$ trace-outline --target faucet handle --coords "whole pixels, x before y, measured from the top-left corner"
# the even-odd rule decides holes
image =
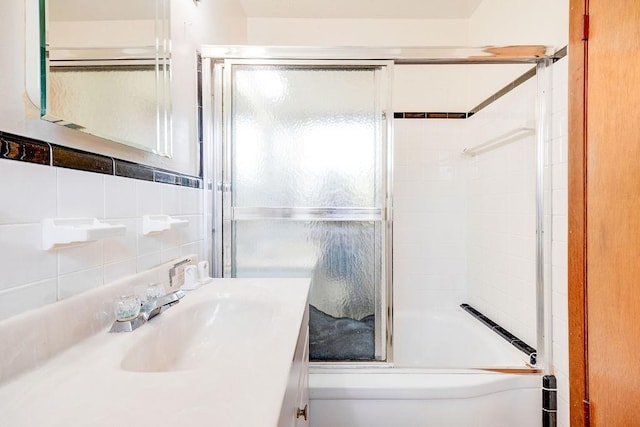
[[[114,306],[114,312],[117,321],[127,321],[135,318],[139,315],[141,308],[141,301],[139,297],[134,294],[126,295],[119,297]]]
[[[150,283],[147,287],[145,293],[147,301],[164,296],[166,292],[164,286],[160,283]]]

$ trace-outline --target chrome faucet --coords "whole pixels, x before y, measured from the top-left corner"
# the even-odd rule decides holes
[[[139,313],[134,318],[123,320],[115,320],[109,332],[131,332],[177,303],[185,296],[185,292],[181,290],[178,290],[159,297],[149,299],[141,305]]]

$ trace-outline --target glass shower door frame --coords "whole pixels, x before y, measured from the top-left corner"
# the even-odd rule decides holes
[[[381,248],[381,265],[375,279],[375,355],[377,360],[390,361],[391,325],[391,233],[392,229],[391,206],[391,167],[392,163],[391,130],[392,122],[386,112],[391,111],[389,82],[393,61],[307,60],[269,60],[227,59],[216,63],[213,69],[213,89],[214,121],[217,125],[214,140],[216,190],[214,195],[213,236],[215,250],[213,270],[223,277],[233,277],[234,246],[232,236],[233,221],[250,220],[285,219],[296,221],[373,221],[376,228],[377,247]],[[261,207],[233,207],[232,202],[233,183],[232,142],[232,100],[233,70],[234,65],[278,66],[318,68],[372,69],[375,77],[376,143],[380,154],[376,156],[375,179],[380,186],[376,193],[375,208]]]

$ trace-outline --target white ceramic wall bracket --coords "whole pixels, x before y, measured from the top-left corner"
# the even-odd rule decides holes
[[[142,219],[142,231],[144,235],[165,231],[174,228],[180,227],[184,227],[188,225],[189,221],[185,219],[179,219],[171,217],[167,215],[144,215]]]
[[[56,249],[68,245],[125,235],[126,230],[126,226],[121,224],[110,224],[101,222],[94,218],[50,218],[42,220],[43,245],[44,250]]]

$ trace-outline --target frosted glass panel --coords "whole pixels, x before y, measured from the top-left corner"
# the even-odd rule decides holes
[[[225,70],[231,84],[228,121],[229,130],[225,153],[225,181],[231,184],[223,196],[225,206],[223,239],[224,275],[234,277],[311,277],[309,326],[310,332],[310,358],[314,360],[372,360],[384,358],[384,325],[380,314],[383,288],[382,271],[383,259],[384,201],[382,117],[378,91],[380,84],[375,66],[350,66],[264,65],[234,64]]]
[[[88,133],[99,135],[108,135],[111,139],[128,142],[132,145],[137,145],[152,148],[156,148],[157,106],[155,69],[116,69],[94,70],[70,67],[61,69],[52,68],[49,74],[49,104],[48,113],[56,117],[62,117],[67,121],[86,129]],[[109,120],[107,118],[123,118],[127,119]],[[132,96],[132,88],[135,88],[135,96]]]
[[[380,147],[376,145],[376,110],[374,69],[313,69],[297,67],[253,66],[236,65],[233,72],[232,169],[233,205],[238,207],[253,206],[276,207],[280,206],[303,207],[372,207],[380,205],[380,197],[376,198],[376,178],[379,167]]]
[[[310,357],[314,360],[375,360],[375,325],[376,282],[380,274],[380,249],[376,233],[376,224],[372,222],[276,221],[234,221],[235,258],[234,267],[236,277],[311,277],[312,281],[309,299],[310,306]]]
[[[236,277],[312,277],[313,281],[310,303],[331,316],[359,319],[374,313],[376,262],[376,231],[374,222],[274,221],[234,221],[235,245],[236,255],[234,265]]]

